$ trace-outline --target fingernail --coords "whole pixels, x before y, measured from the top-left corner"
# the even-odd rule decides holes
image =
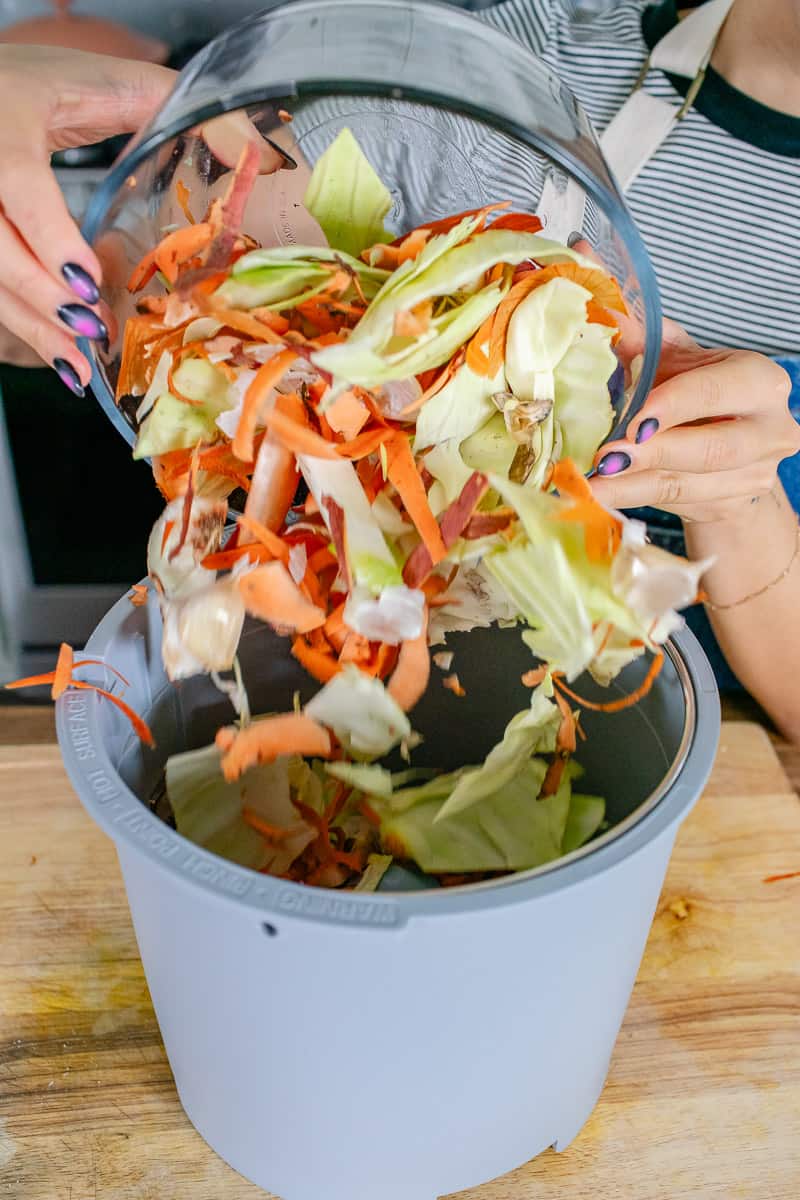
[[[85,390],[76,371],[68,361],[62,358],[56,358],[53,362],[53,366],[62,382],[76,395],[80,397],[85,397]]]
[[[615,451],[609,453],[602,458],[597,465],[597,473],[602,476],[609,476],[618,474],[627,469],[631,464],[631,457],[626,453],[622,451]]]
[[[64,265],[61,270],[62,275],[71,290],[80,298],[89,304],[96,304],[100,295],[98,286],[88,272],[78,264],[69,262]]]
[[[81,336],[98,341],[108,337],[108,331],[104,322],[94,313],[90,309],[78,304],[69,304],[60,306],[56,313],[62,321],[72,330]]]
[[[575,244],[583,239],[583,234],[578,231],[570,233],[567,239],[567,247],[572,248]]]
[[[650,439],[659,430],[659,421],[655,418],[647,418],[640,424],[635,437],[635,442],[640,445]]]

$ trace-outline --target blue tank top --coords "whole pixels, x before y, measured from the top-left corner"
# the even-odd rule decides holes
[[[686,611],[685,615],[687,624],[700,641],[711,663],[721,691],[742,691],[742,687],[728,665],[714,634],[705,610],[702,605],[696,605]],[[674,553],[685,554],[685,543],[680,520],[671,514],[648,508],[630,511],[630,515],[646,521],[652,542]],[[789,500],[796,512],[800,513],[800,452],[782,462],[779,468],[779,476]],[[786,370],[792,381],[790,404],[792,415],[800,424],[800,358],[780,359],[775,360]]]

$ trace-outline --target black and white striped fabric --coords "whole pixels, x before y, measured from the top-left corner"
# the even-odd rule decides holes
[[[702,345],[744,347],[779,358],[800,356],[800,119],[779,114],[747,98],[710,69],[698,98],[630,187],[627,199],[656,268],[665,314],[680,322]],[[552,165],[520,143],[479,122],[436,108],[383,98],[329,95],[299,105],[292,128],[303,156],[312,165],[344,125],[349,125],[380,175],[394,184],[395,206],[388,225],[396,231],[490,201],[511,200],[516,208],[540,211],[540,192]],[[574,0],[506,0],[476,13],[544,60],[577,97],[600,134],[629,96],[651,47],[677,22],[675,0],[648,5],[645,0],[616,0],[589,11]],[[588,202],[582,230],[592,242],[601,242],[605,261],[614,269],[614,250],[606,220]],[[651,69],[643,86],[649,91],[679,105],[689,83]]]
[[[800,120],[769,110],[740,93],[711,70],[694,106],[675,128],[630,188],[627,199],[656,267],[664,309],[704,345],[742,346],[777,357],[800,355]],[[544,59],[580,100],[598,132],[603,130],[628,97],[651,47],[677,20],[674,0],[649,6],[642,0],[619,0],[591,17],[576,17],[570,0],[508,0],[479,14]],[[680,105],[680,83],[653,69],[643,85],[651,93]]]

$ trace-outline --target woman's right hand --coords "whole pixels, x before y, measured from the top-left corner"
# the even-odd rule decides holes
[[[43,360],[53,365],[64,383],[81,396],[92,371],[75,344],[77,336],[103,342],[108,332],[99,304],[100,262],[82,237],[68,209],[49,162],[54,151],[98,142],[117,134],[136,132],[158,109],[174,85],[175,73],[163,67],[77,51],[31,46],[0,46],[0,260],[4,264],[0,290],[0,324],[28,345]]]

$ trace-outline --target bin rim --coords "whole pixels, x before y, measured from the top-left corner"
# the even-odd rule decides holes
[[[368,928],[398,928],[414,917],[436,918],[539,899],[580,884],[612,868],[681,822],[698,798],[710,774],[716,753],[720,726],[719,694],[711,667],[696,637],[685,627],[670,638],[663,647],[677,673],[685,703],[684,727],[677,753],[660,783],[625,819],[574,852],[542,866],[487,881],[443,889],[363,894],[338,891],[289,882],[233,864],[190,842],[151,812],[120,776],[103,742],[103,724],[113,718],[100,695],[87,691],[67,690],[56,703],[57,735],[67,773],[86,811],[117,845],[144,856],[179,883],[267,917],[280,914],[312,921]],[[87,657],[100,661],[131,609],[127,593],[115,604],[95,630],[85,648]]]

